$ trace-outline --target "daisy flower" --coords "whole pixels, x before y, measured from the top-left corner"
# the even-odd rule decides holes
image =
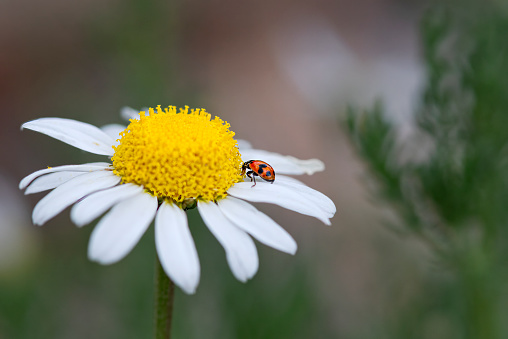
[[[328,225],[336,210],[334,203],[327,196],[286,175],[310,174],[324,169],[323,163],[316,159],[304,160],[252,148],[248,142],[234,139],[234,132],[229,130],[230,125],[217,117],[213,118],[203,109],[176,108],[171,106],[163,110],[159,107],[139,112],[129,108],[122,109],[122,115],[130,121],[129,126],[107,125],[101,128],[74,120],[58,118],[42,118],[24,123],[21,128],[39,132],[88,152],[109,157],[111,161],[51,167],[34,172],[23,179],[18,186],[28,194],[51,190],[34,208],[32,217],[34,225],[42,225],[72,204],[71,219],[79,227],[86,225],[106,212],[92,232],[88,248],[88,259],[103,264],[112,264],[124,258],[138,242],[153,220],[155,220],[155,245],[162,267],[175,284],[190,294],[195,293],[200,277],[200,265],[196,248],[188,226],[186,210],[196,207],[206,225],[225,250],[227,261],[234,276],[243,283],[253,277],[258,269],[258,255],[253,238],[266,245],[283,252],[294,254],[297,248],[296,242],[286,231],[269,217],[248,202],[272,203],[296,212],[317,218]],[[257,158],[270,164],[276,172],[276,179],[273,184],[258,179],[256,186],[242,176],[242,162]]]

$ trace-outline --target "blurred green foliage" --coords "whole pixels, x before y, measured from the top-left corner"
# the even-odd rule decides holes
[[[406,312],[393,313],[391,338],[470,338],[493,339],[508,338],[508,329],[506,324],[508,285],[508,173],[507,169],[508,141],[508,48],[506,41],[508,26],[508,13],[501,3],[487,2],[460,2],[461,6],[444,3],[434,6],[425,16],[422,27],[424,55],[427,68],[427,85],[420,104],[411,123],[411,134],[400,132],[409,126],[391,119],[380,104],[363,114],[351,109],[348,119],[348,125],[352,140],[376,177],[378,198],[391,204],[400,217],[403,231],[424,241],[434,257],[436,265],[428,272],[419,295],[409,302]]]

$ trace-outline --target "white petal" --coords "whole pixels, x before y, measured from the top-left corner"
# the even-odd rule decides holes
[[[263,244],[287,253],[295,254],[297,249],[297,244],[290,234],[265,214],[259,211],[252,205],[244,201],[232,197],[228,197],[218,202],[219,207],[226,217],[230,220],[237,226],[247,232]]]
[[[136,195],[115,205],[99,222],[91,234],[88,250],[88,256],[90,260],[96,261],[102,264],[112,264],[122,259],[133,249],[147,229],[155,216],[157,209],[157,198],[145,192]]]
[[[114,140],[114,145],[117,146],[119,145],[119,141],[117,141],[121,138],[120,133],[124,131],[127,127],[125,125],[117,124],[109,124],[101,127],[101,130],[109,136]]]
[[[135,119],[135,120],[139,119],[139,113],[140,111],[127,106],[126,106],[122,108],[120,113],[122,118],[128,121],[131,119]]]
[[[65,171],[90,172],[94,171],[103,170],[111,165],[110,163],[99,162],[97,163],[90,163],[79,165],[68,165],[53,167],[51,167],[37,171],[29,175],[22,179],[19,185],[19,189],[23,189],[27,187],[34,179],[38,177],[49,173]]]
[[[64,171],[66,172],[56,172],[44,175],[34,180],[28,187],[25,192],[25,195],[30,194],[41,192],[57,187],[73,178],[77,177],[77,176],[85,174],[87,172],[70,172]]]
[[[238,147],[240,151],[253,148],[252,147],[252,144],[246,140],[240,139],[238,139],[237,142]]]
[[[88,152],[96,154],[112,156],[115,153],[112,147],[114,140],[98,128],[90,124],[70,119],[54,118],[41,118],[39,119],[27,122],[22,125],[21,129],[25,128],[42,133],[68,144]]]
[[[224,216],[217,205],[212,202],[203,202],[199,201],[197,206],[200,214],[208,228],[221,244],[225,250],[228,263],[232,272],[237,279],[244,282],[253,277],[258,269],[259,262],[256,248],[253,240],[245,232],[234,225]]]
[[[315,217],[324,223],[330,225],[328,214],[324,212],[321,208],[312,201],[305,197],[300,195],[296,190],[280,184],[277,181],[272,184],[258,181],[257,185],[254,188],[250,182],[241,182],[236,184],[228,190],[228,194],[238,198],[254,202],[259,202],[272,203],[299,213]]]
[[[306,184],[299,180],[293,177],[288,176],[279,174],[277,174],[276,178],[277,182],[281,182],[283,181],[287,182],[291,182],[302,185],[306,185]],[[250,179],[246,177],[245,179],[249,181],[250,183]]]
[[[317,191],[302,183],[293,178],[285,176],[279,175],[276,179],[278,183],[286,186],[296,190],[302,195],[315,202],[319,206],[326,212],[328,213],[330,218],[334,216],[336,212],[336,207],[332,200],[321,192]]]
[[[104,170],[84,174],[68,181],[56,188],[44,197],[35,207],[32,215],[33,223],[37,225],[42,225],[47,221],[84,196],[93,192],[116,185],[120,181],[120,177],[114,175],[112,171]]]
[[[126,120],[134,119],[135,120],[139,120],[139,115],[141,111],[144,111],[146,116],[150,115],[149,114],[149,108],[142,108],[141,110],[137,110],[126,106],[121,109],[121,117]]]
[[[98,217],[116,204],[137,194],[143,192],[143,187],[131,184],[123,184],[101,191],[89,195],[72,207],[71,212],[71,220],[79,227],[80,227],[89,223]]]
[[[244,162],[250,160],[261,160],[268,163],[273,167],[276,174],[292,174],[290,175],[312,174],[319,171],[323,171],[325,167],[323,162],[318,159],[301,160],[291,156],[284,156],[280,154],[256,149],[241,149],[241,156]]]
[[[162,266],[167,274],[173,282],[189,294],[194,294],[200,279],[200,265],[197,251],[187,223],[186,213],[181,209],[175,205],[164,202],[160,207],[157,213],[155,221],[155,240],[157,252]]]

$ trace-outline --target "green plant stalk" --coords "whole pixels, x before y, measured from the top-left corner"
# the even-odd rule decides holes
[[[496,321],[497,300],[495,296],[500,294],[496,289],[496,285],[491,283],[493,277],[490,275],[491,261],[490,257],[479,249],[472,248],[469,254],[465,255],[464,261],[461,266],[461,279],[464,284],[465,294],[467,327],[466,338],[498,339],[501,338]]]
[[[171,329],[174,298],[174,284],[166,274],[160,263],[159,258],[156,256],[155,279],[155,298],[154,302],[155,330],[155,339],[167,339],[171,338]]]

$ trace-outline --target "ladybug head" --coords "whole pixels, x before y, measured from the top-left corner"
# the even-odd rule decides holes
[[[244,162],[242,165],[242,173],[241,175],[243,176],[248,168],[249,168],[249,166],[251,162],[252,161],[246,161],[248,162]]]

